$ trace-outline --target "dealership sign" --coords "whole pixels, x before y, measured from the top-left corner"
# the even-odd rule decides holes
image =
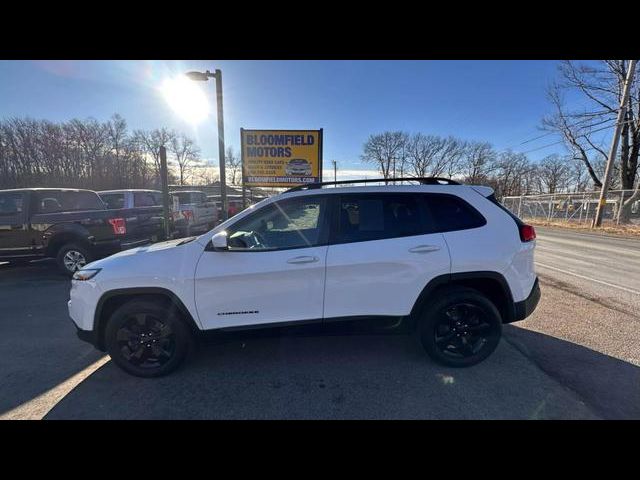
[[[320,182],[322,177],[322,129],[318,130],[251,130],[241,129],[241,135],[243,175],[243,181],[246,186],[264,186],[281,187]]]

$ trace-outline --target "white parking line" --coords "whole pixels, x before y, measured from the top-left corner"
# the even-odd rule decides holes
[[[537,262],[534,262],[538,265],[545,268],[553,270],[587,280],[605,285],[611,287],[619,289],[623,291],[637,295],[640,295],[640,291],[635,290],[613,284],[600,280],[585,276],[569,271]]]
[[[58,403],[70,392],[85,379],[111,359],[106,355],[81,371],[44,393],[4,413],[0,414],[0,420],[40,420]]]

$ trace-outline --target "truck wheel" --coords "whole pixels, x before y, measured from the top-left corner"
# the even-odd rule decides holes
[[[418,324],[418,333],[422,344],[429,356],[439,363],[451,367],[468,367],[479,363],[488,357],[497,347],[501,338],[502,326],[501,316],[494,304],[486,297],[476,290],[461,287],[449,290],[440,295],[424,309]]]
[[[156,377],[165,375],[173,371],[182,363],[188,352],[191,344],[191,335],[188,328],[175,312],[157,302],[153,302],[145,300],[132,300],[119,307],[110,317],[107,324],[105,334],[105,340],[107,351],[115,363],[126,372],[135,376],[144,377]]]
[[[92,256],[90,251],[85,247],[78,244],[70,243],[60,248],[56,257],[57,264],[61,272],[69,276],[72,276],[74,272],[85,266],[87,264],[92,261]]]

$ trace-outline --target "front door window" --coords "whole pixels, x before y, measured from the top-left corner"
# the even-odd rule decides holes
[[[234,224],[228,229],[229,241],[229,250],[274,250],[309,247],[315,246],[325,243],[321,234],[323,219],[325,215],[325,203],[323,199],[316,196],[277,202],[265,207]]]

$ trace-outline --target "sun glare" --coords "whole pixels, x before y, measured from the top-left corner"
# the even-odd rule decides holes
[[[188,78],[181,76],[182,77],[171,78],[164,81],[161,88],[163,94],[166,100],[171,107],[177,114],[190,123],[195,124],[205,120],[209,114],[209,106],[206,95],[202,90],[200,86]]]

